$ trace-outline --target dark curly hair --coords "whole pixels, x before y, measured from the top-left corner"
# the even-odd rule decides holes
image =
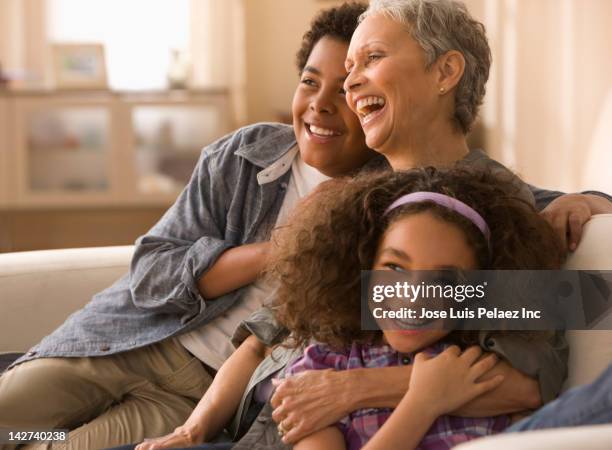
[[[320,39],[326,36],[332,37],[348,44],[358,24],[358,18],[367,8],[367,4],[355,2],[356,3],[345,3],[340,6],[321,11],[313,20],[308,31],[303,35],[301,47],[296,55],[296,64],[299,72],[301,74],[314,47]]]
[[[444,220],[455,224],[463,231],[477,258],[479,269],[558,269],[565,258],[561,244],[550,225],[540,217],[534,207],[520,196],[520,189],[512,178],[462,167],[440,170],[432,167],[401,172],[386,172],[362,175],[352,179],[335,179],[324,184],[300,206],[288,225],[278,230],[274,236],[275,248],[268,270],[269,275],[279,282],[276,300],[273,306],[278,321],[292,333],[291,346],[302,346],[312,339],[336,348],[344,348],[354,342],[370,342],[381,333],[361,331],[360,317],[360,271],[372,269],[379,243],[385,231],[391,224],[407,215],[427,211]],[[490,229],[490,244],[486,243],[482,234],[473,223],[457,213],[432,202],[410,204],[400,207],[385,215],[386,208],[400,196],[417,191],[439,192],[455,198],[471,206],[484,218]]]

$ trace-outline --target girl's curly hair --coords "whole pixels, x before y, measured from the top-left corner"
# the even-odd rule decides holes
[[[324,183],[298,207],[289,224],[277,231],[274,236],[275,248],[266,272],[278,282],[277,296],[273,307],[278,321],[292,333],[291,346],[302,346],[312,339],[342,349],[353,342],[369,342],[381,333],[361,331],[360,312],[361,270],[371,270],[380,240],[390,224],[407,215],[427,211],[460,227],[474,250],[480,269],[559,269],[564,259],[564,252],[553,230],[529,202],[520,197],[517,178],[509,173],[507,177],[460,166],[451,169],[426,168],[400,172],[367,173],[352,179],[337,179]],[[405,205],[384,216],[385,209],[400,196],[417,191],[438,192],[455,198],[471,206],[484,218],[490,229],[490,244],[486,243],[482,234],[473,223],[455,212],[430,202]]]

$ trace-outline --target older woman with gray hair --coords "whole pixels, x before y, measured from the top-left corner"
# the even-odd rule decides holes
[[[491,62],[491,54],[483,25],[472,18],[464,4],[449,0],[372,0],[352,38],[346,63],[349,74],[345,82],[349,106],[360,117],[368,146],[383,154],[395,170],[431,165],[438,166],[450,165],[460,160],[474,161],[487,157],[481,151],[469,151],[466,137],[474,123],[483,100]],[[601,195],[586,192],[561,196],[549,204],[543,212],[571,250],[575,249],[585,222],[594,214],[612,212],[612,203]]]

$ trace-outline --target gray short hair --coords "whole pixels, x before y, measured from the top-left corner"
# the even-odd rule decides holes
[[[408,28],[412,36],[422,48],[426,56],[427,69],[442,55],[451,50],[456,50],[463,54],[465,61],[465,71],[456,89],[454,120],[463,133],[467,134],[476,118],[479,107],[482,103],[485,93],[485,85],[488,79],[491,62],[491,53],[486,36],[484,25],[472,18],[465,5],[459,1],[449,0],[371,0],[369,8],[360,17],[360,22],[372,15],[382,14]]]

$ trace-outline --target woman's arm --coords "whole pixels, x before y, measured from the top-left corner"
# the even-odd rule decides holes
[[[190,416],[184,424],[176,428],[174,432],[159,438],[148,440],[137,446],[135,450],[166,449],[199,444],[215,437],[229,421],[237,409],[242,396],[254,371],[264,358],[267,351],[265,346],[254,336],[249,336],[238,348],[223,365],[216,375],[211,385]]]
[[[503,376],[504,380],[496,389],[489,391],[465,404],[452,414],[467,417],[483,417],[516,412],[539,407],[541,403],[539,392],[539,386],[537,380],[530,378],[514,368],[504,361],[498,361],[496,365],[483,375],[481,381],[489,380],[499,375]],[[411,378],[412,366],[408,366],[387,368],[383,369],[362,369],[366,374],[353,374],[352,379],[348,381],[350,391],[346,392],[347,400],[352,398],[351,405],[352,410],[370,407],[388,407],[395,408],[406,393]],[[394,386],[379,383],[381,379],[393,380]],[[336,372],[340,376],[346,375],[346,372]]]
[[[287,442],[293,443],[313,432],[333,424],[352,411],[364,408],[397,407],[408,390],[411,378],[412,365],[396,367],[360,369],[344,371],[321,370],[307,371],[286,379],[278,386],[271,400],[275,408],[273,417],[276,422],[286,419],[295,426],[286,434]],[[503,382],[494,389],[479,396],[457,409],[453,414],[468,417],[479,417],[509,413],[536,408],[541,404],[538,382],[528,377],[504,362],[499,362],[483,377],[483,381],[493,379],[499,375],[503,376]]]
[[[465,417],[484,417],[515,413],[539,408],[543,404],[538,381],[513,368],[507,361],[500,360],[495,366],[481,377],[478,381],[484,381],[492,379],[498,375],[502,375],[505,379],[498,387],[468,402],[452,412],[453,415]]]

